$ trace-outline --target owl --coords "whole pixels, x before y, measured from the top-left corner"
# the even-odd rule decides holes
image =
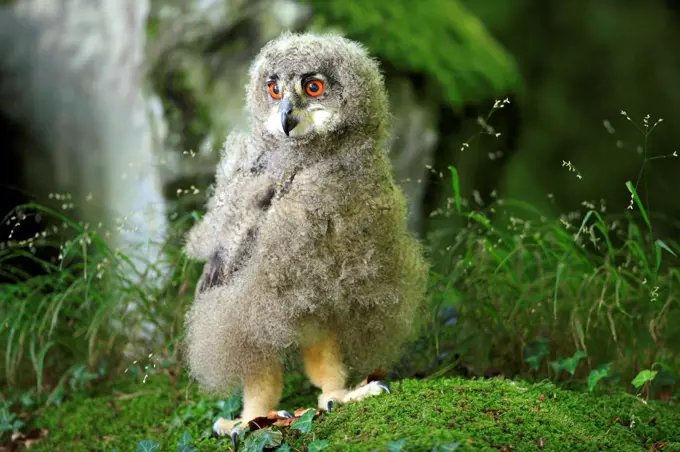
[[[420,244],[407,229],[407,201],[394,179],[386,145],[389,132],[388,98],[379,66],[362,45],[340,36],[285,33],[262,48],[250,67],[246,96],[248,133],[234,132],[226,139],[217,171],[214,191],[208,202],[205,216],[188,232],[185,251],[189,257],[206,262],[186,319],[185,354],[189,372],[206,391],[227,391],[237,387],[243,388],[243,410],[239,420],[218,419],[213,428],[217,435],[231,435],[235,446],[240,426],[277,408],[282,395],[284,365],[292,354],[302,359],[307,377],[319,389],[318,406],[327,411],[340,404],[390,391],[386,385],[378,381],[354,388],[347,386],[351,378],[393,365],[403,350],[403,345],[415,338],[425,296],[429,268]]]

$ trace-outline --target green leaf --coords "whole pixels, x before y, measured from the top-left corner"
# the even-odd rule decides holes
[[[178,452],[194,452],[195,450],[194,448],[190,447],[190,445],[192,441],[191,435],[190,435],[189,431],[185,431],[181,437],[178,444]]]
[[[400,439],[402,440],[394,441],[390,442],[387,446],[389,452],[400,452],[404,447],[406,443],[406,439]]]
[[[286,444],[284,444],[276,450],[279,452],[290,452],[291,450],[289,446]]]
[[[611,368],[611,363],[606,363],[591,371],[587,377],[587,381],[588,387],[590,392],[592,392],[599,381],[608,376]]]
[[[656,367],[655,366],[660,368],[672,375],[675,375],[675,372],[672,367],[662,362],[656,362],[654,363],[653,363],[652,367]]]
[[[189,431],[187,430],[186,432],[185,430],[181,437],[179,443],[181,445],[187,445],[191,444],[192,438]]]
[[[35,400],[33,399],[33,395],[31,391],[27,391],[27,392],[22,393],[20,397],[20,402],[22,406],[26,407],[30,407],[34,405],[35,405]]]
[[[561,372],[562,368],[561,363],[560,361],[550,361],[549,363],[554,373],[555,372],[557,374]]]
[[[543,358],[547,356],[549,352],[548,347],[548,342],[545,338],[541,338],[535,341],[534,341],[528,345],[525,351],[525,362],[528,363],[532,370],[538,370],[538,369]]]
[[[263,452],[268,443],[269,438],[265,435],[258,436],[249,436],[243,444],[242,452]]]
[[[159,449],[159,444],[152,440],[151,440],[145,439],[147,440],[143,440],[138,443],[136,448],[136,452],[157,452]]]
[[[658,239],[655,241],[655,245],[660,248],[666,251],[675,257],[678,257],[676,253],[662,241]]]
[[[462,213],[461,200],[459,182],[459,178],[457,170],[453,165],[448,167],[452,175],[452,185],[454,193],[454,201],[457,212]]]
[[[627,181],[626,186],[631,194],[640,211],[643,218],[650,230],[652,229],[652,226],[645,209],[643,204],[638,195],[631,181]]]
[[[291,425],[291,428],[296,429],[304,433],[308,433],[312,431],[312,421],[315,415],[315,409],[311,409],[306,412],[298,419]]]
[[[273,429],[269,427],[257,430],[251,433],[251,437],[262,437],[266,439],[265,445],[268,447],[276,447],[282,444],[283,438],[283,433],[279,431]]]
[[[579,349],[571,358],[567,358],[562,361],[564,361],[562,366],[564,370],[568,372],[572,375],[574,375],[577,366],[581,359],[586,358],[587,354]]]
[[[662,258],[662,250],[666,251],[675,257],[678,257],[676,253],[661,240],[657,239],[654,244],[655,246],[656,268],[656,272],[659,270]]]
[[[572,375],[574,375],[576,369],[581,359],[582,359],[588,356],[585,352],[579,350],[570,358],[565,358],[550,362],[550,364],[555,373],[559,373],[560,371],[564,371],[568,372]]]
[[[636,389],[638,389],[647,383],[653,381],[659,371],[654,371],[646,369],[638,373],[638,375],[633,379],[632,384]]]
[[[310,452],[315,452],[323,450],[328,448],[329,444],[327,440],[315,440],[308,445],[308,447],[307,451]]]
[[[230,420],[234,419],[234,415],[240,411],[241,407],[241,398],[239,394],[236,394],[229,398],[225,400],[221,400],[215,403],[215,405],[220,412],[219,416]]]

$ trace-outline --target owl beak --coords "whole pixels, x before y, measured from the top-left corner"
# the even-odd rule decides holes
[[[293,112],[293,106],[290,100],[286,98],[280,103],[281,122],[284,133],[289,136],[290,131],[294,129],[299,123],[299,119]]]

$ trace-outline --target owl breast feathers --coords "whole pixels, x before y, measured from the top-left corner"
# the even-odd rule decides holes
[[[428,269],[419,244],[408,232],[406,199],[394,181],[385,148],[389,124],[387,95],[377,64],[359,44],[335,35],[285,34],[265,46],[252,64],[246,95],[250,126],[248,133],[231,133],[224,146],[216,178],[216,188],[203,219],[190,231],[185,249],[189,256],[206,261],[193,304],[186,317],[186,356],[191,374],[207,389],[228,389],[269,361],[279,360],[327,333],[336,338],[348,369],[362,373],[394,363],[404,343],[412,338],[425,295]]]

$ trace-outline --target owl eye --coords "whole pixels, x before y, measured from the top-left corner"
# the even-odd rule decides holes
[[[269,94],[273,99],[278,100],[281,98],[281,91],[277,83],[273,82],[269,82],[268,85]]]
[[[305,85],[305,91],[309,96],[313,97],[317,97],[321,95],[324,91],[324,83],[320,80],[310,80]]]

